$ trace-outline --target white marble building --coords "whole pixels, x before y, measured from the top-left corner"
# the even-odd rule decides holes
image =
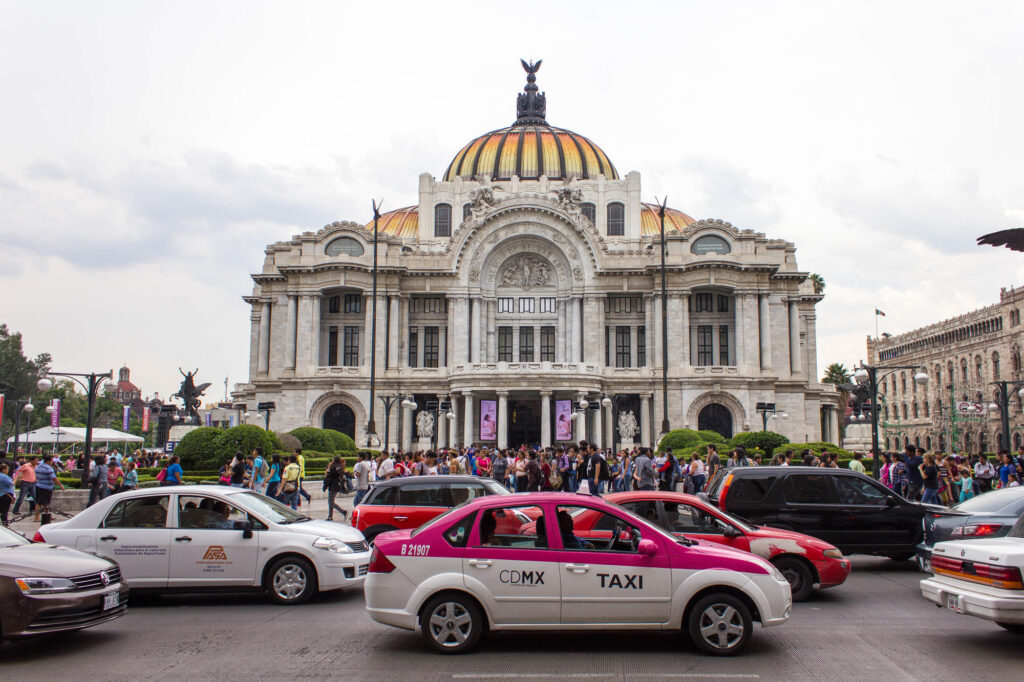
[[[454,419],[439,418],[438,445],[556,443],[569,437],[556,423],[570,400],[616,395],[620,412],[633,412],[639,427],[636,440],[650,445],[658,438],[662,419],[662,325],[658,206],[642,202],[641,176],[635,170],[621,177],[602,150],[585,137],[547,124],[545,100],[530,73],[513,125],[478,136],[459,151],[441,178],[421,174],[417,205],[384,213],[379,220],[376,349],[371,353],[373,223],[337,222],[268,246],[262,270],[252,276],[250,380],[236,387],[235,398],[253,409],[258,401],[276,401],[270,428],[284,430],[303,425],[338,427],[364,444],[369,416],[371,357],[375,357],[376,429],[383,439],[386,420],[381,396],[412,396],[421,410],[429,400],[451,400]],[[667,253],[668,415],[671,428],[713,428],[728,435],[763,427],[755,403],[772,402],[789,417],[769,424],[795,441],[837,439],[836,392],[817,380],[815,306],[822,298],[796,262],[794,244],[717,220],[696,220],[670,207],[665,216]],[[610,446],[614,437],[612,408],[601,408],[571,421],[573,439],[585,438]],[[398,404],[389,413],[387,443],[413,446],[415,414]],[[493,412],[497,423],[493,434],[480,415]]]

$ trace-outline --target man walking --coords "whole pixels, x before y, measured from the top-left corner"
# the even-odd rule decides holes
[[[358,455],[358,460],[353,469],[353,472],[356,478],[356,490],[353,503],[353,507],[358,506],[361,501],[368,492],[370,474],[372,467],[371,463],[367,459],[366,453],[360,452]]]
[[[311,504],[311,497],[308,492],[305,491],[302,485],[305,477],[305,460],[300,447],[296,451],[297,462],[300,470],[300,474],[298,488],[298,494],[304,498],[308,504]],[[301,506],[301,501],[299,503]]]
[[[56,472],[52,465],[53,455],[45,455],[42,462],[36,466],[35,472],[36,476],[36,517],[38,518],[40,512],[49,512],[54,487],[59,486],[63,491],[64,487],[57,477]]]
[[[15,515],[17,515],[23,500],[28,499],[29,511],[34,511],[36,507],[36,481],[37,479],[35,469],[38,461],[38,457],[32,456],[23,464],[17,470],[13,479],[16,484],[20,481],[20,492],[12,510]]]
[[[636,490],[642,490],[653,491],[655,488],[656,477],[652,461],[649,454],[649,448],[643,447],[640,451],[636,459],[633,476],[636,483]]]

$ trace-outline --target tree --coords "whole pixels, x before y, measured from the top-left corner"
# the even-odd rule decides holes
[[[850,373],[842,363],[832,363],[827,367],[821,383],[827,383],[838,386],[842,384],[852,383],[852,378]]]
[[[0,324],[0,389],[5,395],[4,407],[0,437],[5,440],[7,436],[13,434],[17,400],[33,397],[37,394],[36,383],[51,363],[50,353],[41,353],[31,360],[24,355],[21,332],[11,333],[6,324]]]
[[[825,281],[821,275],[816,273],[812,273],[809,278],[812,282],[815,294],[823,294],[826,285]]]

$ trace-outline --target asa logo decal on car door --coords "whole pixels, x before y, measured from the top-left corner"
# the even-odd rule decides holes
[[[202,573],[207,574],[213,573],[218,574],[225,572],[225,567],[234,563],[229,560],[224,546],[212,545],[208,547],[201,560],[195,562],[198,566],[202,567]]]
[[[501,570],[499,574],[499,580],[503,583],[528,587],[544,585],[544,571]]]
[[[622,589],[630,589],[643,590],[643,575],[637,574],[633,575],[629,574],[624,574],[620,576],[619,574],[596,573],[600,580],[600,587],[607,589],[611,589],[615,588]]]

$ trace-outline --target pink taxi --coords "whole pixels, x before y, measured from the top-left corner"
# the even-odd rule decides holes
[[[563,493],[533,493],[479,498],[438,517],[418,529],[388,532],[377,536],[364,589],[369,615],[378,622],[420,632],[428,644],[441,653],[462,653],[474,647],[484,630],[684,629],[702,652],[714,655],[738,654],[750,640],[755,620],[768,627],[788,620],[792,605],[790,584],[774,565],[752,554],[677,537],[597,497]],[[601,525],[611,529],[607,537],[583,538],[574,532],[573,518],[601,514]]]

